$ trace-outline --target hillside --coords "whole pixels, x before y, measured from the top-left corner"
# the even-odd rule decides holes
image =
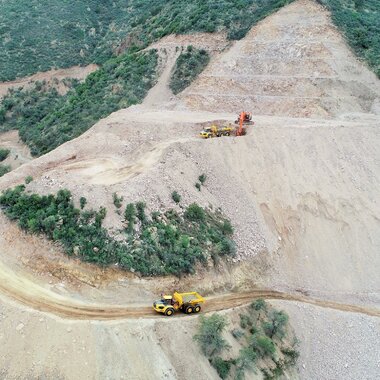
[[[200,76],[191,88],[185,90],[181,97],[187,106],[195,109],[199,108],[215,111],[233,112],[239,108],[255,110],[256,114],[276,115],[298,117],[316,117],[320,118],[343,117],[347,114],[360,113],[380,113],[379,103],[380,91],[379,81],[355,57],[347,48],[341,35],[336,28],[332,28],[329,16],[320,10],[317,14],[305,7],[294,14],[294,3],[271,17],[265,28],[252,29],[245,39],[234,44],[228,53],[215,57],[214,61]]]
[[[251,26],[271,12],[288,3],[288,0],[252,0],[237,3],[231,0],[221,0],[216,8],[212,0],[187,2],[183,0],[172,0],[158,3],[154,0],[110,1],[100,1],[88,0],[77,2],[50,0],[44,2],[11,0],[0,2],[0,33],[2,37],[2,54],[0,58],[0,81],[6,81],[55,68],[64,68],[80,64],[101,63],[126,49],[140,49],[152,42],[169,34],[178,33],[183,34],[191,32],[214,32],[221,29],[228,30],[231,39],[242,38]]]
[[[219,379],[218,374],[193,340],[200,322],[197,316],[176,316],[170,319],[153,313],[151,303],[163,292],[196,290],[206,297],[204,315],[224,315],[230,323],[224,338],[231,347],[229,355],[236,358],[242,345],[229,330],[239,325],[239,316],[253,298],[261,297],[289,315],[289,322],[299,340],[300,356],[294,369],[287,370],[282,378],[309,380],[329,379],[340,380],[375,379],[379,377],[380,299],[379,291],[380,249],[379,197],[380,181],[379,124],[380,81],[365,62],[359,60],[333,22],[335,16],[315,1],[297,0],[257,23],[238,40],[230,42],[224,33],[164,37],[140,52],[130,52],[108,61],[65,98],[62,105],[38,124],[37,130],[47,134],[56,148],[52,149],[36,140],[41,156],[32,160],[27,154],[21,166],[0,178],[1,191],[24,183],[26,198],[16,198],[10,213],[6,203],[0,215],[0,297],[4,344],[0,349],[0,378],[117,379]],[[65,243],[74,241],[76,231],[67,228],[66,242],[58,239],[62,224],[83,212],[90,219],[81,219],[80,228],[87,229],[101,225],[108,234],[103,243],[126,242],[144,256],[162,237],[162,229],[170,236],[176,262],[189,264],[185,248],[192,246],[183,232],[181,215],[194,202],[208,211],[222,214],[234,229],[230,237],[236,245],[236,256],[211,255],[192,266],[189,274],[163,276],[161,261],[152,273],[122,265],[111,248],[108,252],[114,260],[106,266],[86,263],[79,245],[65,251]],[[210,60],[198,77],[175,97],[169,88],[179,55],[188,53],[190,44],[195,52],[207,50]],[[245,136],[199,139],[199,133],[205,126],[231,124],[242,109],[253,112],[254,124]],[[127,205],[140,203],[137,230],[145,239],[126,240],[132,217]],[[200,235],[201,252],[214,248],[216,232],[208,230],[211,236]],[[85,235],[86,250],[96,254],[103,248],[93,235]],[[111,93],[115,97],[123,84],[116,108],[103,112]],[[2,135],[0,142],[8,147],[16,139],[15,131]],[[137,88],[138,101],[122,104],[132,88]],[[262,380],[262,373],[246,369],[245,379]],[[64,125],[70,138],[60,140],[59,126]],[[146,72],[151,80],[140,84]],[[64,203],[54,201],[64,195]],[[189,366],[189,356],[197,365]],[[233,2],[242,6],[249,2]],[[175,223],[165,224],[172,217]]]

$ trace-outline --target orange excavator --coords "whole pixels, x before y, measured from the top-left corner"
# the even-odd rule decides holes
[[[254,123],[252,120],[252,114],[248,112],[242,111],[238,117],[236,121],[235,119],[235,124],[237,124],[240,126],[236,128],[236,136],[242,136],[246,134],[246,126],[249,125],[253,125]]]

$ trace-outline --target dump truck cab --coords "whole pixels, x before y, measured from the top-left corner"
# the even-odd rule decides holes
[[[180,310],[187,314],[197,313],[201,311],[201,306],[205,301],[203,297],[196,292],[192,292],[182,293],[174,292],[173,295],[162,295],[160,300],[155,301],[153,304],[153,309],[157,312],[170,316],[174,314],[174,312]]]
[[[204,128],[200,133],[200,135],[203,139],[204,138],[216,137],[218,133],[218,129],[217,126],[213,125],[212,126]]]

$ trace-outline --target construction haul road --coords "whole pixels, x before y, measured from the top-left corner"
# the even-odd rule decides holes
[[[46,289],[6,268],[4,264],[0,264],[0,292],[9,297],[33,309],[53,314],[64,318],[82,320],[110,320],[134,318],[146,318],[163,317],[154,312],[148,304],[118,306],[112,305],[92,303],[83,303],[68,297],[66,297]],[[373,308],[339,303],[331,301],[313,298],[302,294],[296,294],[288,293],[267,289],[255,289],[250,291],[241,293],[229,293],[206,297],[206,304],[204,308],[204,312],[219,311],[245,305],[249,303],[254,299],[261,298],[269,300],[274,299],[281,300],[302,302],[320,307],[350,312],[354,312],[371,316],[380,317],[380,310]],[[177,312],[177,316],[185,316]]]

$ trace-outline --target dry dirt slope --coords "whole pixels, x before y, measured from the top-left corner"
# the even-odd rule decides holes
[[[3,177],[0,181],[0,189],[20,183],[27,174],[34,177],[30,190],[46,193],[66,187],[72,190],[76,198],[85,195],[93,208],[103,204],[113,211],[112,194],[116,190],[128,201],[144,198],[152,208],[171,206],[170,193],[174,189],[182,193],[185,204],[192,201],[221,207],[236,225],[239,256],[245,262],[229,273],[215,274],[213,281],[199,273],[194,279],[185,279],[186,284],[195,283],[206,291],[215,286],[245,290],[258,282],[263,286],[306,293],[327,299],[379,307],[380,231],[379,191],[380,187],[379,120],[375,115],[366,115],[366,121],[292,119],[283,115],[310,115],[328,117],[353,111],[364,112],[373,107],[378,81],[359,63],[355,62],[341,39],[333,49],[351,60],[350,66],[358,69],[356,80],[368,87],[369,101],[362,103],[361,97],[342,96],[336,106],[324,107],[324,97],[309,97],[308,88],[297,75],[300,69],[299,61],[287,61],[286,69],[297,85],[298,95],[283,106],[284,97],[277,96],[284,80],[276,71],[266,72],[267,82],[276,84],[274,97],[263,109],[263,102],[254,103],[252,96],[230,97],[231,85],[217,98],[225,77],[235,81],[234,70],[220,63],[242,54],[248,47],[264,49],[251,39],[262,32],[276,37],[288,53],[294,46],[294,39],[307,35],[311,40],[318,39],[321,31],[338,36],[329,23],[328,15],[312,2],[298,1],[262,22],[250,35],[214,60],[203,77],[187,90],[179,107],[192,106],[193,112],[136,107],[117,112],[77,139]],[[27,309],[4,298],[1,307],[3,322],[0,366],[10,379],[45,375],[49,377],[101,379],[192,378],[206,379],[215,377],[206,360],[201,358],[191,340],[194,319],[173,324],[146,320],[115,322],[65,321]],[[377,379],[380,375],[378,354],[379,320],[375,318],[296,304],[280,303],[291,314],[301,340],[300,377],[304,379]],[[246,137],[200,141],[194,137],[202,124],[219,119],[232,120],[235,114],[221,114],[218,110],[235,111],[242,109],[240,101],[257,112],[274,113],[283,117],[256,117],[257,124]],[[130,298],[137,299],[152,290],[152,282],[142,280],[128,295],[130,279],[112,287],[91,292],[91,302],[127,304]],[[0,227],[2,261],[13,264],[12,256],[28,256],[27,244],[19,245],[3,238],[11,228],[3,222]],[[331,101],[340,82],[345,90],[351,85],[344,68],[333,60],[325,61],[325,68],[341,79],[323,90]],[[86,290],[80,296],[64,286],[54,287],[40,279],[41,285],[70,298],[86,300]],[[272,269],[259,279],[252,258],[257,252]],[[223,78],[203,90],[203,98],[199,87],[209,73],[224,69]],[[201,364],[197,370],[191,370],[183,360],[187,350]],[[209,177],[201,194],[194,187],[195,178],[203,172]],[[110,227],[121,227],[121,218],[110,210],[106,223]],[[256,72],[253,54],[244,69]],[[266,44],[265,56],[276,55],[273,45]],[[179,335],[176,341],[170,339],[173,329]],[[321,58],[310,52],[310,60]],[[29,240],[30,250],[38,243]],[[313,21],[320,20],[319,29]],[[295,37],[288,36],[292,29]]]
[[[326,117],[352,113],[380,112],[380,86],[375,75],[358,62],[347,47],[342,37],[333,26],[327,12],[314,2],[306,0],[297,1],[282,9],[253,28],[246,38],[238,42],[227,52],[215,58],[193,86],[184,92],[182,98],[189,107],[196,109],[202,108],[211,111],[225,111],[234,112],[242,108],[252,110],[257,114],[304,117]]]

